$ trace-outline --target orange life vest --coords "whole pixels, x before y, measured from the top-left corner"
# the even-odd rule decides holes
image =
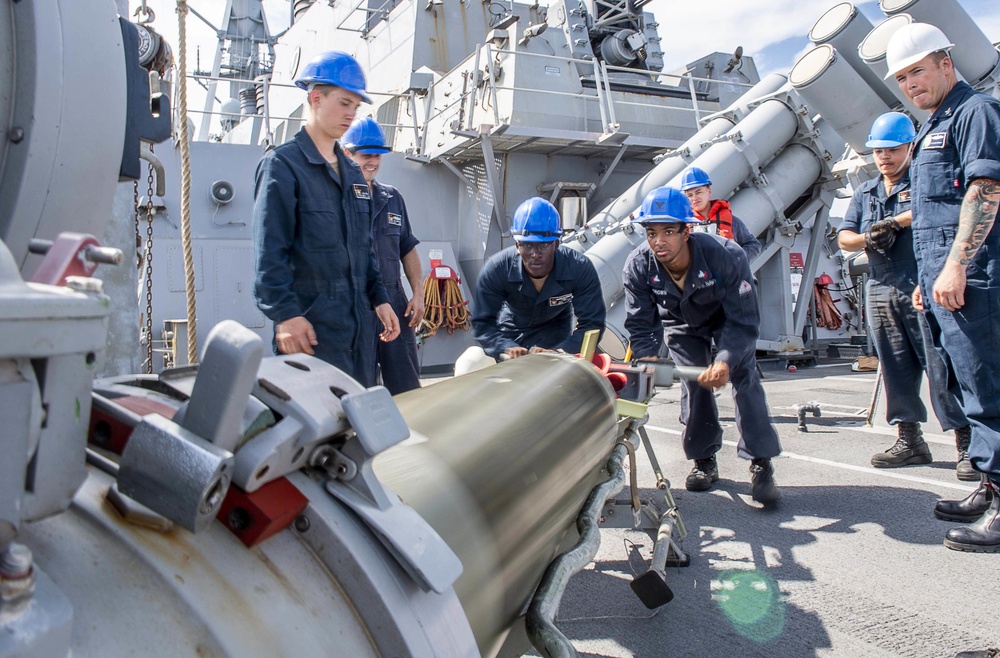
[[[703,221],[707,220],[717,225],[717,234],[728,239],[734,239],[733,229],[732,231],[733,217],[729,203],[724,200],[712,200],[710,206],[707,218],[695,212],[696,217]]]

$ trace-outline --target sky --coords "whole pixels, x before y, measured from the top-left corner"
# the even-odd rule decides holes
[[[657,0],[653,0],[643,8],[656,14],[665,57],[664,71],[673,71],[699,55],[716,51],[731,52],[738,46],[743,46],[745,54],[752,55],[761,75],[773,72],[786,73],[803,53],[809,48],[807,34],[815,22],[827,10],[844,0]],[[979,25],[988,38],[995,42],[1000,40],[1000,3],[996,0],[958,0],[960,4]],[[875,25],[885,18],[876,1],[854,3]]]
[[[843,0],[653,0],[643,8],[655,14],[664,50],[665,71],[672,71],[705,54],[716,51],[729,52],[742,45],[745,54],[753,56],[761,76],[771,72],[786,73],[809,47],[807,35],[813,24],[828,9]],[[193,14],[189,14],[187,28],[189,46],[188,69],[195,69],[197,56],[195,46],[200,45],[201,69],[210,69],[217,40],[215,32]],[[1000,41],[1000,0],[959,0],[960,4],[993,42]],[[176,47],[177,20],[174,0],[145,0],[157,15],[152,26]],[[263,0],[271,34],[277,34],[288,26],[290,11],[290,0]],[[189,4],[218,27],[227,0],[187,0]],[[884,17],[875,0],[855,4],[875,25]],[[137,0],[129,0],[134,12]]]

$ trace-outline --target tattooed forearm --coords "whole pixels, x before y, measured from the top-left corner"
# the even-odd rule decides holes
[[[967,266],[978,252],[993,226],[1000,203],[1000,181],[980,178],[972,181],[964,198],[959,217],[959,224],[948,259]]]

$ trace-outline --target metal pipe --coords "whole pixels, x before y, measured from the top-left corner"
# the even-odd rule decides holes
[[[738,215],[754,235],[760,235],[776,219],[783,219],[783,210],[811,188],[821,174],[822,168],[819,159],[813,151],[800,144],[791,144],[779,153],[763,170],[759,186],[749,186],[738,191],[729,200],[734,214]],[[707,169],[710,173],[714,177],[714,173]]]
[[[689,90],[696,122],[700,122],[701,119],[699,106],[693,78],[689,69],[685,76],[688,82]]]
[[[876,76],[883,80],[888,71],[888,66],[885,59],[888,43],[892,35],[900,28],[912,22],[912,17],[906,14],[898,14],[881,22],[870,31],[857,47],[858,53],[862,60]],[[929,116],[928,112],[917,109],[899,88],[894,80],[884,82],[892,93],[895,100],[914,116],[923,121]]]
[[[599,71],[599,61],[595,58],[592,62],[594,71],[595,89],[597,96],[602,126],[602,134],[607,134],[609,131],[609,124],[605,107],[603,87],[603,83]]]
[[[816,22],[809,33],[809,39],[817,45],[830,44],[859,75],[874,92],[891,108],[897,103],[897,99],[888,84],[865,63],[859,53],[859,45],[873,29],[870,20],[850,2],[843,2],[836,5],[826,12]]]
[[[819,265],[820,247],[826,239],[826,228],[828,224],[830,211],[829,207],[825,205],[818,212],[811,230],[810,238],[803,275],[793,313],[793,330],[796,335],[801,335],[806,319],[806,312],[810,307],[814,293],[813,282]]]
[[[865,146],[870,128],[875,118],[889,110],[889,106],[865,81],[840,53],[831,44],[824,44],[815,47],[800,57],[789,73],[789,79],[794,89],[800,93],[813,111],[821,113],[833,129],[858,153],[868,153],[872,150]]]
[[[601,72],[604,80],[605,90],[605,97],[607,101],[609,118],[611,131],[605,131],[608,132],[616,132],[619,126],[616,117],[614,109],[614,101],[605,63],[602,60],[601,65]]]
[[[651,171],[640,179],[621,195],[592,217],[591,222],[603,222],[612,223],[625,219],[639,207],[646,194],[653,190],[666,184],[683,171],[692,160],[696,158],[712,145],[711,139],[729,132],[733,127],[735,122],[732,117],[720,114],[710,118],[707,124],[698,131],[674,152],[681,157],[671,157],[664,160]],[[779,75],[769,75],[749,90],[728,108],[726,112],[736,113],[740,108],[753,101],[776,92],[786,83],[786,79]]]
[[[498,108],[499,104],[499,100],[497,96],[496,77],[494,74],[494,67],[498,65],[497,60],[493,57],[491,47],[488,42],[485,47],[486,49],[488,78],[491,89],[492,97],[492,102],[494,118],[494,126],[500,126],[499,112]]]
[[[564,355],[536,353],[393,397],[411,432],[411,439],[378,456],[373,465],[378,478],[428,522],[460,558],[465,570],[454,587],[483,655],[494,655],[508,628],[521,613],[594,488],[603,476],[601,471],[617,440],[613,389],[588,362]]]
[[[793,109],[780,100],[771,99],[763,102],[726,134],[727,139],[712,145],[693,163],[707,172],[712,180],[713,198],[728,198],[753,172],[754,167],[768,161],[795,136],[799,124]],[[681,182],[676,175],[668,184],[677,187]]]

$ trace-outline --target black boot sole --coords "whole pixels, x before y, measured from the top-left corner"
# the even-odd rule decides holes
[[[945,539],[944,544],[947,548],[958,551],[976,553],[1000,553],[1000,544],[990,545],[981,545],[960,543]]]
[[[712,488],[713,484],[719,481],[719,477],[717,473],[711,477],[707,483],[702,480],[697,482],[691,482],[685,481],[685,486],[686,490],[696,492],[701,492],[710,490]]]
[[[941,520],[962,523],[972,523],[979,519],[986,510],[985,508],[980,512],[974,515],[961,515],[944,513],[936,509],[934,511],[935,517]]]
[[[895,468],[918,465],[925,465],[933,462],[932,456],[928,455],[914,456],[898,462],[877,462],[873,459],[870,464],[875,468]]]
[[[776,507],[780,502],[781,499],[780,494],[772,499],[765,500],[761,500],[752,497],[753,500],[761,504],[765,508],[769,508]]]

